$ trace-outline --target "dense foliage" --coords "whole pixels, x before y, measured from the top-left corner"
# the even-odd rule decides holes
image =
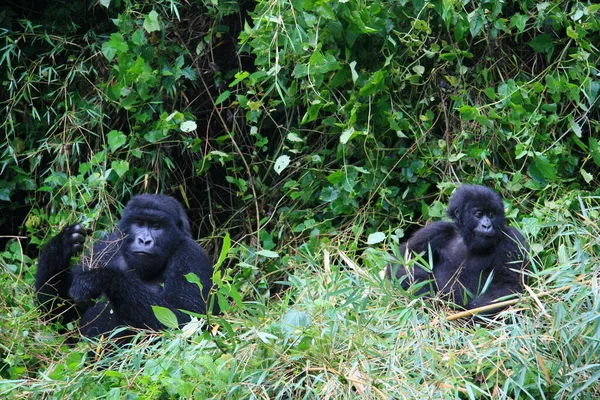
[[[416,0],[304,0],[234,1],[32,0],[0,6],[0,128],[4,134],[0,147],[0,396],[66,398],[94,397],[297,398],[600,398],[600,229],[597,222],[600,214],[600,5],[592,1]],[[187,208],[195,235],[213,256],[223,313],[207,331],[202,320],[158,336],[141,335],[134,347],[115,350],[108,344],[88,341],[69,346],[51,323],[41,323],[31,287],[40,246],[67,224],[78,221],[100,232],[112,227],[125,200],[141,191],[174,194]],[[441,218],[449,195],[458,184],[468,182],[491,186],[505,197],[509,221],[523,232],[531,246],[530,281],[522,302],[486,325],[447,320],[451,310],[438,301],[415,299],[379,276],[395,244],[432,218]]]

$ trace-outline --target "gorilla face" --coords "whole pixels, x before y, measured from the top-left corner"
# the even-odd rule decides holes
[[[122,224],[122,228],[125,234],[125,241],[124,252],[125,258],[128,268],[135,271],[142,278],[154,278],[160,275],[164,269],[170,256],[176,248],[178,243],[182,240],[183,236],[181,231],[165,216],[158,215],[158,212],[149,213],[138,210],[135,217]]]
[[[477,186],[463,186],[451,199],[448,210],[449,215],[451,216],[465,241],[470,251],[474,251],[480,253],[488,253],[493,251],[497,244],[500,235],[502,235],[503,229],[506,226],[502,198],[489,188]]]

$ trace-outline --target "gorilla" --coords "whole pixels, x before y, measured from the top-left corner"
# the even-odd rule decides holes
[[[79,224],[68,226],[51,239],[40,255],[36,274],[35,287],[39,303],[48,314],[61,317],[63,324],[73,321],[81,316],[80,331],[83,336],[93,337],[108,333],[117,327],[124,326],[156,330],[165,329],[155,316],[151,306],[159,306],[167,308],[174,312],[180,324],[190,321],[190,316],[179,310],[202,314],[206,314],[208,297],[212,286],[213,267],[203,248],[192,239],[189,222],[184,210],[179,202],[170,196],[144,194],[135,196],[127,203],[117,229],[95,244],[92,249],[73,269],[70,265],[71,258],[81,252],[87,235],[91,233]],[[202,289],[197,284],[188,282],[185,275],[193,272],[199,279]],[[91,302],[93,298],[102,298],[97,303]],[[125,329],[123,336],[132,333]]]
[[[394,262],[386,267],[387,278],[401,279],[401,285],[405,290],[415,283],[422,283],[416,292],[418,295],[438,293],[444,298],[466,309],[472,309],[488,305],[503,297],[522,292],[522,280],[525,280],[523,272],[527,264],[525,253],[527,249],[524,238],[518,230],[507,226],[506,222],[502,198],[490,188],[473,185],[463,185],[457,189],[450,199],[447,212],[453,223],[441,221],[432,223],[416,231],[407,242],[400,244],[399,251],[405,262],[417,255],[422,256],[422,260],[430,260],[431,264],[429,268],[424,268],[415,263],[412,269]]]

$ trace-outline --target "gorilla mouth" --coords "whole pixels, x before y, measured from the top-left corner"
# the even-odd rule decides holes
[[[139,251],[135,251],[131,253],[136,256],[149,257],[153,255],[151,252]]]

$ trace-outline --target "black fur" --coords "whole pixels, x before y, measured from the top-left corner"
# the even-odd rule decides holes
[[[410,239],[399,246],[399,253],[405,262],[420,253],[425,262],[432,258],[431,273],[416,264],[413,270],[399,264],[387,266],[386,276],[401,279],[401,286],[406,289],[416,283],[430,281],[430,285],[424,284],[417,292],[418,294],[439,293],[445,298],[464,308],[469,309],[485,306],[503,297],[522,292],[523,271],[527,263],[525,255],[526,243],[519,231],[506,225],[503,203],[499,195],[487,187],[471,185],[465,185],[457,189],[450,200],[447,212],[454,223],[440,221],[432,223],[415,232]]]
[[[179,309],[201,314],[206,313],[206,304],[212,284],[213,267],[205,251],[191,237],[189,223],[182,205],[174,198],[164,195],[145,195],[134,196],[125,207],[118,229],[94,245],[92,250],[72,269],[69,260],[82,250],[85,237],[90,233],[79,224],[67,227],[50,241],[40,256],[37,269],[35,287],[40,304],[50,315],[60,315],[64,323],[74,321],[81,314],[80,331],[84,336],[96,336],[107,333],[119,326],[127,326],[157,330],[165,328],[156,318],[151,307],[155,305],[168,308],[175,313],[180,324],[189,321],[190,317]],[[189,273],[196,274],[204,287],[201,292],[195,283],[189,283],[184,276]],[[107,299],[94,304],[91,300],[103,296]]]

